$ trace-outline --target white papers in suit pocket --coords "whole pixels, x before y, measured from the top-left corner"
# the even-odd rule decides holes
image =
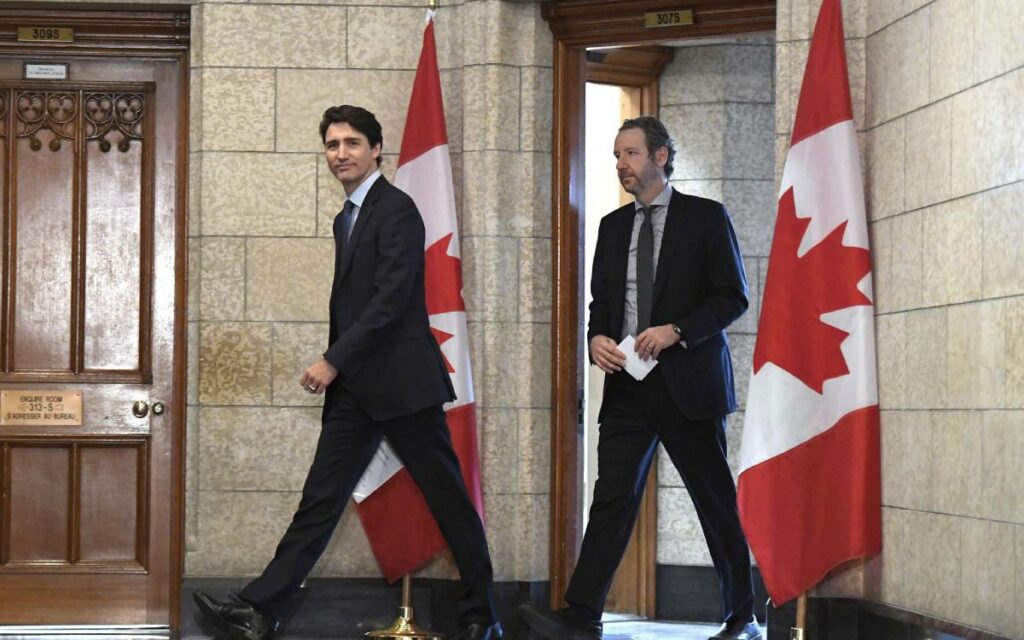
[[[619,343],[618,348],[626,356],[625,371],[637,380],[642,380],[657,366],[658,362],[656,359],[642,360],[635,350],[635,340],[633,336],[629,335]]]

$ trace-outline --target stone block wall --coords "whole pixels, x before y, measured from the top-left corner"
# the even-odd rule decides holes
[[[191,577],[255,575],[269,559],[294,510],[318,435],[321,398],[308,395],[297,384],[298,376],[327,346],[327,299],[333,270],[332,220],[344,201],[343,190],[325,168],[317,126],[324,108],[344,102],[363,105],[375,113],[384,128],[384,175],[393,178],[427,11],[421,0],[368,0],[358,3],[208,2],[192,5],[189,370],[186,574]],[[541,580],[547,577],[550,401],[550,190],[551,36],[536,4],[465,0],[442,2],[436,18],[437,42],[456,192],[490,544],[498,580]],[[354,511],[349,509],[314,575],[373,576],[380,575]],[[452,561],[443,557],[422,571],[427,576],[454,577]]]

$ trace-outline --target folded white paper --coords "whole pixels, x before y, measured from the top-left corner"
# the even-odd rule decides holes
[[[658,363],[657,359],[642,360],[635,351],[635,340],[633,336],[629,335],[618,344],[618,349],[625,354],[626,358],[625,371],[637,380],[643,380]]]

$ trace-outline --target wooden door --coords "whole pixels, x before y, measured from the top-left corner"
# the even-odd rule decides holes
[[[177,616],[181,569],[184,396],[184,235],[185,229],[184,62],[180,54],[108,51],[106,41],[76,46],[46,42],[11,44],[0,50],[0,179],[2,183],[0,262],[0,389],[5,395],[0,434],[0,625],[172,625]],[[23,11],[0,15],[0,36],[28,23],[76,28],[78,38],[89,32],[89,21],[114,29],[122,18],[81,11],[71,14]],[[77,422],[70,407],[63,422],[31,411],[53,409],[53,400],[65,401],[73,391],[81,395],[81,411]],[[67,65],[65,79],[26,80],[28,62]]]

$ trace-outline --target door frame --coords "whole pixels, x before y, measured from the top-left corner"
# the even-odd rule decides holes
[[[178,131],[175,143],[175,190],[173,334],[171,396],[169,403],[171,424],[166,452],[170,455],[167,513],[169,557],[151,564],[148,570],[164,578],[168,605],[168,623],[172,630],[179,626],[181,614],[181,585],[184,571],[185,463],[185,439],[187,366],[187,312],[188,168],[191,8],[186,5],[76,5],[56,3],[8,6],[0,8],[0,53],[15,56],[51,58],[88,56],[94,58],[157,58],[177,62]],[[16,40],[17,27],[69,27],[74,29],[74,42],[24,42]]]
[[[678,2],[671,0],[641,0],[629,3],[618,0],[550,0],[542,5],[542,17],[547,21],[553,35],[552,220],[552,365],[550,543],[549,576],[552,607],[559,607],[576,562],[583,534],[581,504],[583,437],[580,425],[583,344],[581,283],[584,159],[583,117],[588,47],[649,45],[684,39],[776,30],[776,0],[691,0],[686,6],[693,11],[693,25],[645,28],[644,13],[680,10]]]

